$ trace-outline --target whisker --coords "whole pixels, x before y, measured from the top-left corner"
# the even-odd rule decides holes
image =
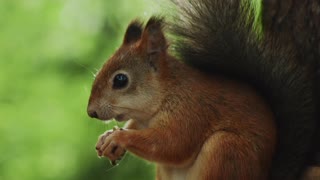
[[[89,68],[82,64],[74,60],[72,60],[73,63],[81,67],[89,72],[94,75],[93,71],[89,69]]]
[[[93,73],[93,76],[95,79],[100,70],[95,68],[95,71],[97,72]]]
[[[83,86],[83,89],[85,93],[90,93],[89,88],[87,86]]]

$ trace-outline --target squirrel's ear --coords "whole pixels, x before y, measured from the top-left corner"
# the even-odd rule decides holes
[[[148,54],[152,54],[160,52],[166,51],[167,47],[168,47],[167,44],[163,31],[163,19],[158,17],[151,17],[147,23],[147,24],[143,32],[141,45],[145,48]]]
[[[129,25],[126,31],[123,43],[126,44],[134,43],[135,42],[141,38],[142,32],[142,23],[138,22],[140,21],[134,20],[136,21],[132,21]]]

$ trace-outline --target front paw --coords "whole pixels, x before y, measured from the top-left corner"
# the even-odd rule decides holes
[[[117,137],[119,137],[120,133],[123,130],[119,128],[113,128],[115,129],[106,132],[100,136],[97,143],[96,148],[99,157],[104,156],[109,158],[112,164],[112,165],[116,165],[116,161],[121,159],[122,158],[126,151],[119,143],[117,140]]]

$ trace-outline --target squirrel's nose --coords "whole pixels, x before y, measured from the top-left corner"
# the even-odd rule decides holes
[[[98,118],[98,115],[96,111],[94,110],[88,110],[88,115],[92,118]]]

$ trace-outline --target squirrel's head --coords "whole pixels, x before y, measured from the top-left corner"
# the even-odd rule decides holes
[[[167,44],[163,31],[163,22],[161,18],[152,17],[147,23],[144,29],[139,21],[133,21],[127,28],[123,42],[121,46],[107,62],[103,66],[96,76],[92,89],[87,111],[89,116],[103,120],[108,120],[114,118],[119,121],[132,119],[141,120],[148,120],[157,112],[161,103],[162,93],[162,85],[160,79],[164,78],[166,68]]]

